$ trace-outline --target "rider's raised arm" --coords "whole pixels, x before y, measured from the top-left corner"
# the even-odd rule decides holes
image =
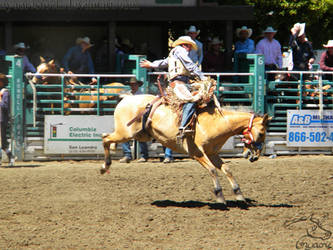
[[[185,68],[190,72],[197,76],[202,80],[206,79],[205,78],[203,74],[200,70],[197,64],[193,62],[191,58],[188,56],[188,52],[183,48],[179,46],[175,48],[174,54],[182,63]]]
[[[168,66],[168,58],[164,58],[166,59],[156,60],[152,62],[151,62],[150,66],[153,68],[167,68]]]

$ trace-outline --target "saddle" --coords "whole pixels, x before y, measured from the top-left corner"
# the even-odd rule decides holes
[[[182,108],[184,104],[190,101],[196,102],[199,110],[205,107],[213,100],[215,105],[222,114],[222,110],[218,101],[214,93],[216,86],[216,80],[209,78],[207,80],[201,81],[193,81],[192,79],[191,86],[192,90],[191,93],[194,98],[191,100],[183,100],[178,97],[173,90],[175,82],[171,82],[168,87],[167,87],[163,96],[158,96],[152,101],[146,105],[145,110],[141,112],[135,117],[126,124],[129,126],[135,122],[142,120],[142,130],[146,130],[150,125],[153,116],[157,108],[162,104],[170,107],[177,115],[179,125],[182,115]],[[196,121],[196,114],[194,114],[191,119],[187,126],[193,130],[196,129],[194,125]]]

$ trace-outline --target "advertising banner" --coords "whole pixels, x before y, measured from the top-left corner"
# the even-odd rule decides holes
[[[104,150],[102,146],[102,141],[101,137],[102,133],[110,133],[113,131],[114,121],[113,116],[75,115],[68,116],[54,115],[45,115],[44,138],[44,154],[103,154]]]

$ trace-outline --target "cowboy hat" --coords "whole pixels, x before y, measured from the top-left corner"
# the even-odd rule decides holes
[[[172,47],[175,47],[182,44],[187,44],[191,45],[194,50],[197,50],[198,49],[196,44],[195,41],[194,42],[190,36],[182,36],[177,39],[177,40],[172,43]]]
[[[135,83],[139,84],[139,88],[140,87],[144,84],[143,83],[142,81],[138,81],[136,78],[137,77],[131,77],[130,80],[125,82],[125,84],[129,85],[133,84],[137,84]]]
[[[193,25],[191,25],[188,30],[186,28],[185,30],[185,34],[188,34],[190,32],[196,33],[198,36],[200,32],[200,30],[196,30],[198,29]]]
[[[305,27],[306,23],[295,23],[292,29],[293,30],[299,30],[298,35],[297,33],[297,37],[298,37],[302,36],[305,32]]]
[[[325,43],[323,46],[323,47],[328,48],[329,48],[333,47],[333,40],[329,40],[326,45]]]
[[[222,40],[221,42],[218,37],[214,37],[210,43],[212,44],[210,45],[222,44]]]
[[[236,35],[238,38],[241,31],[246,31],[248,33],[248,37],[251,37],[252,33],[253,32],[251,28],[249,28],[246,26],[242,26],[241,28],[237,28],[236,31]]]
[[[14,45],[14,49],[29,49],[29,46],[26,46],[24,42],[20,42]]]
[[[79,37],[76,39],[76,43],[78,44],[85,43],[89,45],[90,47],[95,45],[91,44],[90,39],[89,37]]]
[[[262,32],[265,33],[276,33],[277,31],[278,30],[274,30],[273,27],[269,26],[266,28],[267,29]]]

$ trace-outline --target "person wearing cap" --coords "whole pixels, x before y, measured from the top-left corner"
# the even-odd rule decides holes
[[[192,100],[192,95],[189,89],[189,80],[192,74],[193,75],[201,80],[205,80],[206,78],[200,70],[198,65],[192,61],[193,60],[189,57],[189,53],[192,49],[197,50],[197,46],[190,36],[182,36],[172,43],[173,48],[170,52],[168,58],[161,60],[156,60],[152,62],[145,60],[141,61],[140,66],[144,68],[164,68],[168,67],[168,77],[170,84],[173,88],[174,92],[180,99],[185,100]],[[179,129],[179,139],[183,139],[186,133],[190,133],[194,131],[190,130],[185,130],[186,126],[195,112],[196,103],[191,102],[187,102],[183,105],[183,109],[181,123]]]
[[[218,37],[214,37],[210,43],[210,48],[206,54],[206,55],[203,62],[203,68],[205,72],[221,72],[224,70],[225,62],[224,54],[222,53],[221,48],[222,43],[219,39]]]
[[[26,51],[29,47],[24,44],[26,43],[20,42],[14,45],[15,54],[24,58],[22,60],[23,71],[24,73],[29,72],[35,73],[36,72],[36,68],[34,66],[29,60],[25,53]]]
[[[69,73],[84,74],[94,74],[95,70],[94,69],[94,65],[89,50],[93,45],[90,41],[90,37],[84,37],[82,38],[80,37],[76,39],[76,45],[70,48],[65,55],[62,61],[63,66],[65,71]],[[84,82],[88,82],[88,78],[80,78],[80,80]],[[96,79],[92,79],[93,82],[96,82]]]
[[[202,64],[203,58],[203,44],[199,41],[196,39],[200,32],[194,25],[190,26],[188,30],[185,30],[185,34],[191,37],[193,41],[195,41],[196,44],[198,49],[196,50],[191,50],[189,54],[189,56],[192,60],[193,62],[198,64],[199,66]]]
[[[142,81],[138,81],[135,77],[133,77],[129,79],[131,80],[125,82],[125,84],[130,86],[132,95],[138,95],[142,94],[140,87],[141,87],[143,83]],[[121,160],[120,158],[120,163],[129,163],[132,159],[132,155],[129,142],[126,142],[121,144],[124,156]],[[147,162],[148,158],[148,146],[146,142],[139,142],[140,152],[141,156],[138,160],[139,163],[146,162]]]
[[[6,88],[8,84],[8,80],[5,74],[0,73],[0,122],[1,130],[0,128],[1,138],[1,148],[7,155],[9,162],[9,166],[13,166],[15,162],[15,159],[11,152],[9,148],[9,144],[7,138],[7,129],[9,124],[10,118],[10,94],[8,89]],[[0,149],[0,166],[1,164],[2,156],[2,152]]]
[[[307,71],[312,68],[312,64],[315,62],[315,58],[313,50],[311,43],[307,40],[305,33],[305,23],[296,23],[291,29],[291,33],[289,43],[290,48],[291,47],[292,51],[293,65],[293,69],[291,70],[303,71]],[[309,76],[308,74],[304,77]]]
[[[237,28],[236,31],[236,35],[239,39],[235,44],[235,53],[253,53],[255,52],[255,48],[254,41],[251,39],[250,38],[252,34],[252,29],[247,27],[248,26],[242,26],[241,28]]]
[[[321,69],[324,71],[333,71],[333,40],[329,40],[327,43],[322,46],[327,49],[327,50],[322,53],[321,56],[319,64]],[[332,80],[332,75],[328,75],[326,74],[322,76],[324,77],[323,78],[328,80]]]
[[[277,31],[275,30],[270,26],[265,29],[264,31],[264,35],[265,37],[258,42],[255,53],[259,54],[263,54],[265,58],[265,70],[274,70],[281,69],[282,67],[282,59],[281,46],[280,44],[274,37]],[[274,80],[274,75],[269,73],[267,79],[270,80]]]

